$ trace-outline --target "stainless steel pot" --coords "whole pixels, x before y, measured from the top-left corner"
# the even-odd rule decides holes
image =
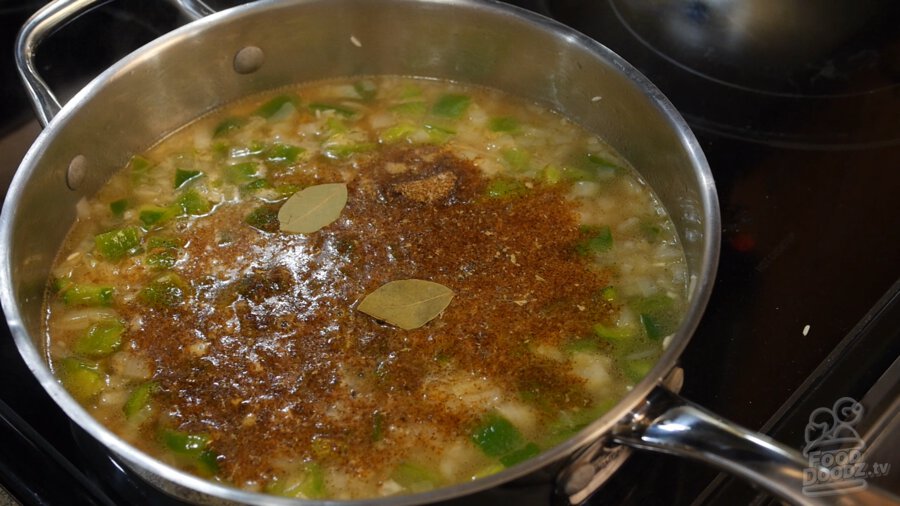
[[[36,73],[32,61],[35,46],[62,21],[96,4],[98,0],[56,0],[37,13],[21,31],[18,44],[20,71],[46,128],[25,157],[11,185],[0,219],[2,305],[18,349],[38,380],[72,420],[153,483],[176,496],[199,503],[297,504],[297,501],[238,490],[203,480],[168,466],[135,449],[98,423],[64,390],[48,369],[40,340],[44,289],[52,261],[74,218],[76,202],[94,193],[128,158],[203,113],[244,96],[296,82],[351,75],[394,74],[453,79],[502,89],[556,109],[603,137],[636,166],[657,193],[674,220],[686,252],[691,278],[689,311],[657,365],[617,406],[571,439],[530,460],[492,476],[426,493],[380,499],[366,503],[392,505],[431,502],[470,494],[547,467],[561,468],[557,488],[575,504],[587,498],[629,453],[623,445],[672,453],[702,460],[754,481],[767,490],[798,504],[815,502],[801,494],[802,469],[810,467],[798,452],[724,421],[676,396],[681,374],[675,364],[699,321],[712,288],[718,254],[720,219],[714,184],[704,156],[686,123],[659,91],[631,66],[600,44],[549,19],[495,2],[468,0],[267,0],[208,16],[168,34],[127,57],[95,79],[62,108]],[[203,4],[191,1],[191,12],[206,14]],[[842,499],[877,500],[872,494]]]

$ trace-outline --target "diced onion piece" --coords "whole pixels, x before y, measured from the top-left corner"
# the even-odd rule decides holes
[[[150,365],[146,359],[132,353],[123,351],[116,353],[110,357],[110,363],[112,370],[115,374],[135,379],[149,379],[152,375],[152,371]]]
[[[592,392],[599,392],[611,383],[611,377],[609,371],[609,362],[607,358],[593,354],[577,352],[572,355],[573,370],[576,375],[586,380],[586,388]]]

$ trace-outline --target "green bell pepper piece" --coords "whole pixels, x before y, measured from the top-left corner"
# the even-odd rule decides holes
[[[299,104],[299,99],[293,95],[281,95],[273,98],[259,107],[254,114],[267,119],[274,117],[283,110],[286,106],[291,106],[296,109]]]
[[[205,449],[206,450],[210,443],[210,436],[202,433],[198,434],[193,434],[186,432],[168,429],[164,429],[161,435],[164,446],[168,449],[177,454],[190,457],[199,457]]]
[[[146,158],[139,155],[135,155],[130,160],[127,166],[130,174],[131,183],[134,185],[138,185],[146,183],[149,178],[149,173],[153,166],[153,162]]]
[[[580,352],[597,353],[600,349],[600,344],[596,338],[589,337],[587,338],[581,338],[570,341],[564,345],[564,350],[570,353]]]
[[[277,143],[274,144],[266,150],[266,161],[270,163],[281,165],[295,163],[298,159],[300,155],[306,150],[301,147],[290,145]]]
[[[431,111],[433,115],[454,118],[458,118],[463,115],[468,108],[471,102],[471,97],[460,94],[445,94],[438,98]]]
[[[613,342],[617,342],[633,338],[637,335],[637,329],[629,326],[615,327],[609,327],[600,323],[593,325],[593,329],[596,335],[600,337]]]
[[[126,199],[120,199],[110,203],[109,207],[112,214],[117,217],[121,218],[129,206],[129,201]]]
[[[122,338],[125,329],[124,325],[119,320],[104,320],[91,325],[87,332],[75,341],[73,349],[77,354],[92,357],[99,357],[111,354],[121,348]]]
[[[306,471],[304,479],[300,483],[298,490],[302,493],[304,497],[312,499],[321,498],[325,496],[325,489],[324,472],[322,468],[319,464],[313,462],[306,465]]]
[[[189,215],[202,215],[208,213],[212,207],[210,202],[196,191],[192,189],[181,194],[176,200],[176,205],[181,213]]]
[[[419,492],[435,488],[440,482],[440,478],[436,473],[416,464],[405,462],[401,462],[395,469],[391,475],[391,477],[395,482],[412,492]]]
[[[256,163],[252,162],[245,162],[225,167],[224,172],[224,178],[226,182],[237,185],[247,184],[258,176],[258,167]]]
[[[213,138],[221,137],[229,134],[241,128],[247,123],[245,119],[231,117],[233,118],[227,118],[219,123],[213,130]]]
[[[558,167],[551,165],[547,165],[542,169],[541,174],[541,179],[546,183],[552,185],[559,183],[563,177],[563,173]]]
[[[628,360],[624,361],[623,367],[625,374],[628,378],[630,380],[636,383],[648,374],[651,369],[656,363],[656,359],[646,358],[648,359]]]
[[[158,385],[154,382],[146,382],[134,388],[123,406],[123,411],[127,419],[132,419],[150,405],[152,394],[158,389]]]
[[[89,401],[101,393],[105,385],[105,380],[97,364],[70,357],[63,359],[58,363],[57,368],[62,382],[66,389],[80,402],[84,403]]]
[[[179,169],[176,170],[174,181],[174,187],[175,189],[179,188],[183,185],[190,181],[203,175],[202,171],[192,170]]]
[[[590,166],[596,168],[611,168],[621,170],[621,166],[614,162],[600,155],[590,153],[586,155],[587,163]]]
[[[174,430],[166,429],[162,431],[161,438],[164,446],[177,455],[190,460],[202,474],[209,475],[214,475],[218,470],[217,455],[208,448],[210,444],[210,437],[206,434],[193,434]]]
[[[148,254],[145,260],[146,265],[155,270],[167,270],[172,268],[177,262],[176,254],[171,250],[163,250]]]
[[[423,101],[411,101],[407,102],[404,102],[394,105],[389,108],[390,111],[403,115],[414,116],[419,116],[425,114],[427,111],[427,104]]]
[[[617,399],[608,399],[599,402],[595,405],[590,407],[572,412],[568,411],[561,413],[559,419],[548,426],[545,433],[549,435],[549,439],[545,444],[551,446],[568,439],[608,411],[617,404]]]
[[[482,419],[471,435],[471,441],[487,455],[493,457],[500,457],[510,453],[523,445],[524,440],[520,432],[513,424],[496,412],[488,412]]]
[[[500,463],[494,463],[476,471],[473,475],[473,479],[483,478],[500,472],[504,470],[505,466]]]
[[[508,198],[520,196],[526,192],[527,188],[521,181],[514,179],[504,179],[498,178],[490,181],[486,189],[487,196],[493,198]]]
[[[576,251],[579,255],[584,256],[605,252],[610,250],[613,246],[613,237],[609,226],[603,226],[599,227],[591,226],[581,226],[581,233],[582,238],[576,247]]]
[[[496,117],[489,120],[488,126],[491,131],[512,133],[518,131],[520,124],[515,118],[509,117]]]
[[[117,261],[127,256],[135,254],[140,247],[143,234],[139,227],[130,226],[124,228],[113,230],[99,234],[94,238],[95,248],[101,257],[109,261]]]
[[[640,320],[648,337],[652,339],[659,339],[673,333],[677,328],[680,318],[675,306],[675,301],[665,294],[660,293],[646,297],[636,298],[629,301],[629,305],[640,315]]]
[[[180,208],[172,206],[167,207],[155,206],[145,206],[140,209],[139,216],[140,220],[146,228],[162,225],[179,215]]]
[[[153,281],[143,288],[139,293],[139,299],[150,307],[159,308],[172,307],[182,303],[187,296],[190,287],[176,273],[167,273]]]
[[[619,298],[618,293],[615,287],[611,286],[607,286],[601,290],[600,295],[602,299],[608,302],[614,302]]]
[[[146,244],[148,252],[145,262],[148,266],[156,270],[167,270],[172,268],[177,262],[177,250],[181,247],[181,242],[177,239],[172,237],[155,235],[147,239]]]
[[[314,462],[310,462],[303,465],[301,469],[284,477],[277,478],[267,489],[269,493],[286,497],[306,499],[316,499],[323,498],[326,494],[324,475],[324,471],[318,463]]]
[[[251,193],[264,188],[270,188],[271,184],[264,178],[258,178],[251,181],[245,185],[241,187],[242,194]]]
[[[455,130],[442,125],[431,123],[427,123],[423,125],[423,127],[428,135],[431,142],[437,144],[442,144],[448,141],[452,136],[456,134]]]
[[[113,287],[87,284],[70,284],[61,291],[61,298],[66,305],[77,306],[110,306],[113,301],[114,291]]]
[[[371,151],[377,146],[372,143],[355,143],[353,144],[335,144],[323,146],[323,154],[327,157],[333,159],[345,159],[355,154]]]
[[[292,184],[287,183],[283,184],[279,184],[274,187],[275,192],[277,193],[279,197],[284,198],[290,197],[292,195],[303,189],[303,186]]]
[[[379,137],[382,142],[390,144],[406,140],[417,131],[417,127],[403,123],[388,128],[381,132]]]
[[[377,96],[378,90],[377,85],[372,80],[364,79],[353,83],[353,87],[360,98],[366,101],[371,101]]]
[[[530,162],[530,155],[526,152],[516,148],[502,150],[501,154],[507,165],[513,170],[520,171],[527,169]]]
[[[654,219],[646,218],[640,222],[640,230],[642,235],[647,242],[654,244],[658,242],[662,234],[663,230],[661,224]]]
[[[160,235],[153,235],[147,239],[146,246],[149,251],[152,251],[158,249],[177,249],[181,247],[181,242],[179,239],[172,237]]]
[[[245,219],[245,222],[256,229],[266,232],[278,232],[280,225],[277,217],[279,208],[277,205],[266,204],[258,207],[249,213]]]

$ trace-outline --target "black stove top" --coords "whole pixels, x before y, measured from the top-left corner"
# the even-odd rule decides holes
[[[834,0],[814,4],[792,0],[724,1],[702,0],[522,0],[509,2],[549,15],[600,41],[632,63],[662,89],[691,124],[712,167],[723,210],[723,248],[714,291],[704,319],[681,360],[685,371],[684,396],[739,424],[768,433],[800,449],[809,412],[845,396],[861,399],[900,353],[900,221],[900,29],[900,4],[889,0]],[[118,468],[72,425],[30,375],[4,327],[0,353],[0,485],[23,504],[163,504],[164,498]],[[122,0],[90,13],[54,35],[40,50],[38,64],[52,86],[66,98],[112,61],[185,21],[169,3]],[[756,490],[702,465],[666,456],[636,452],[590,502],[594,504],[735,504],[761,501]],[[0,183],[4,191],[39,128],[17,80],[12,58],[13,37],[25,18],[44,2],[0,2],[1,50]],[[520,484],[486,494],[479,503],[549,504],[549,486]]]

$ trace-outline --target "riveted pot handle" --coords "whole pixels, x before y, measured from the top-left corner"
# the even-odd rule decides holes
[[[41,124],[46,127],[52,119],[61,109],[61,103],[37,71],[34,59],[35,52],[39,44],[58,29],[78,16],[94,8],[110,2],[112,0],[54,0],[43,7],[27,20],[17,36],[15,52],[15,59],[19,74]],[[190,18],[197,19],[216,12],[201,0],[177,0],[173,2]]]
[[[632,447],[687,457],[707,463],[752,482],[770,493],[795,504],[812,505],[863,505],[898,504],[899,499],[891,494],[870,485],[864,489],[850,491],[841,489],[846,483],[835,480],[817,480],[816,476],[828,476],[831,470],[815,466],[799,452],[767,437],[722,419],[663,387],[657,387],[652,391],[642,409],[634,413],[615,428],[611,436],[612,441]]]

